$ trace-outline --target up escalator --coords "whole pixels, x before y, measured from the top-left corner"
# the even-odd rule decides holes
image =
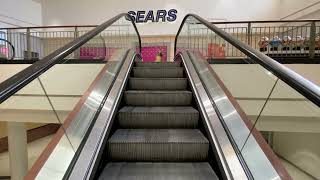
[[[174,62],[143,62],[141,55],[141,39],[134,22],[128,14],[119,14],[28,67],[0,84],[0,114],[9,121],[32,121],[59,124],[60,128],[26,175],[25,171],[17,172],[11,171],[12,179],[25,176],[25,179],[68,179],[131,180],[150,179],[159,180],[238,179],[242,180],[251,179],[267,180],[274,179],[292,179],[255,126],[257,121],[250,121],[241,107],[208,62],[205,56],[207,48],[199,49],[199,45],[210,36],[219,36],[250,58],[255,68],[264,68],[268,75],[278,78],[265,101],[266,106],[279,80],[286,84],[308,101],[311,108],[319,110],[320,102],[320,91],[319,87],[289,69],[211,24],[197,15],[190,14],[185,17],[176,36]],[[80,66],[72,64],[67,57],[77,58],[80,52],[93,46],[106,51],[103,57],[96,57],[99,63],[84,64]],[[189,33],[196,28],[206,28],[210,34],[201,35]],[[72,78],[65,78],[65,74],[71,73],[70,68],[74,68]],[[15,161],[18,170],[26,168]],[[109,36],[109,30],[120,34]],[[107,32],[106,37],[102,38],[103,32]],[[76,59],[75,62],[81,64],[81,60]],[[94,39],[100,42],[99,48]],[[92,72],[92,68],[97,68],[96,72]],[[127,33],[125,37],[121,30]],[[79,93],[79,86],[83,89]],[[28,144],[25,137],[24,143]]]
[[[218,178],[209,163],[209,142],[203,130],[202,124],[198,110],[193,98],[184,69],[180,63],[150,63],[136,62],[132,70],[131,75],[122,99],[122,104],[118,112],[114,125],[114,132],[108,140],[105,151],[108,158],[100,175],[99,179],[173,179],[209,179],[213,180]]]

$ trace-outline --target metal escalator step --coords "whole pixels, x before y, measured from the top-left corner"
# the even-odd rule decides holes
[[[140,78],[181,78],[184,76],[182,67],[171,67],[163,68],[145,67],[137,67],[133,68],[133,77]]]
[[[185,78],[130,78],[129,81],[129,89],[136,90],[183,90],[187,88],[187,79]]]
[[[158,62],[136,62],[135,65],[137,67],[179,67],[181,66],[181,62],[160,62],[162,63]]]
[[[109,179],[107,180],[170,180],[217,180],[219,179],[209,164],[205,162],[199,163],[153,163],[149,162],[144,163],[142,162],[134,163],[121,162],[117,163],[111,163],[107,164],[100,176],[99,180]]]
[[[125,106],[119,110],[118,117],[118,121],[121,128],[195,128],[198,126],[199,112],[191,106],[185,106],[163,107],[152,107],[130,106]]]
[[[205,136],[197,129],[118,129],[111,137],[108,141],[107,152],[112,161],[150,161],[154,162],[156,161],[160,162],[187,161],[205,161],[208,156],[209,143]]]
[[[134,90],[130,90],[125,92],[124,98],[127,105],[140,106],[186,106],[191,105],[192,99],[192,92],[188,91],[143,91],[145,90],[139,91]]]

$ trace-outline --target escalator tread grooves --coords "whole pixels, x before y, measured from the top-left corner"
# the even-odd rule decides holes
[[[209,141],[198,128],[199,114],[198,110],[192,107],[192,92],[187,89],[187,78],[185,77],[184,70],[180,63],[173,62],[161,63],[153,63],[135,62],[135,67],[133,67],[132,77],[129,78],[128,89],[123,93],[124,105],[119,109],[117,119],[118,125],[115,131],[108,140],[106,150],[109,161],[100,175],[99,179],[165,179],[218,179],[208,162],[209,145]]]

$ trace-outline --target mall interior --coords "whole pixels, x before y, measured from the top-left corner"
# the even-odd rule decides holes
[[[0,180],[32,180],[88,179],[109,180],[293,180],[315,180],[320,178],[320,0],[314,0],[150,0],[0,0]]]

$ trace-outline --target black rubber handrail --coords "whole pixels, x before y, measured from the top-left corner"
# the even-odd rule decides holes
[[[10,41],[6,40],[7,39],[0,38],[0,41],[3,41],[10,45],[12,53],[12,55],[10,59],[7,60],[13,60],[15,57],[15,49],[13,45]]]
[[[25,86],[32,81],[56,64],[61,60],[66,57],[75,50],[80,47],[91,39],[110,26],[115,22],[121,18],[126,16],[126,19],[130,19],[138,36],[139,42],[139,47],[141,52],[141,38],[136,26],[131,16],[126,13],[121,13],[98,26],[92,30],[83,35],[64,46],[55,51],[37,62],[11,77],[0,84],[0,104]]]
[[[175,42],[174,51],[176,55],[178,37],[187,18],[192,17],[199,21],[202,24],[231,44],[237,48],[243,53],[249,57],[258,64],[259,64],[279,78],[301,94],[319,107],[320,107],[320,87],[308,80],[303,77],[297,73],[264,54],[257,50],[242,42],[236,38],[225,32],[206,20],[195,14],[187,14],[184,18],[180,26],[175,38]]]

